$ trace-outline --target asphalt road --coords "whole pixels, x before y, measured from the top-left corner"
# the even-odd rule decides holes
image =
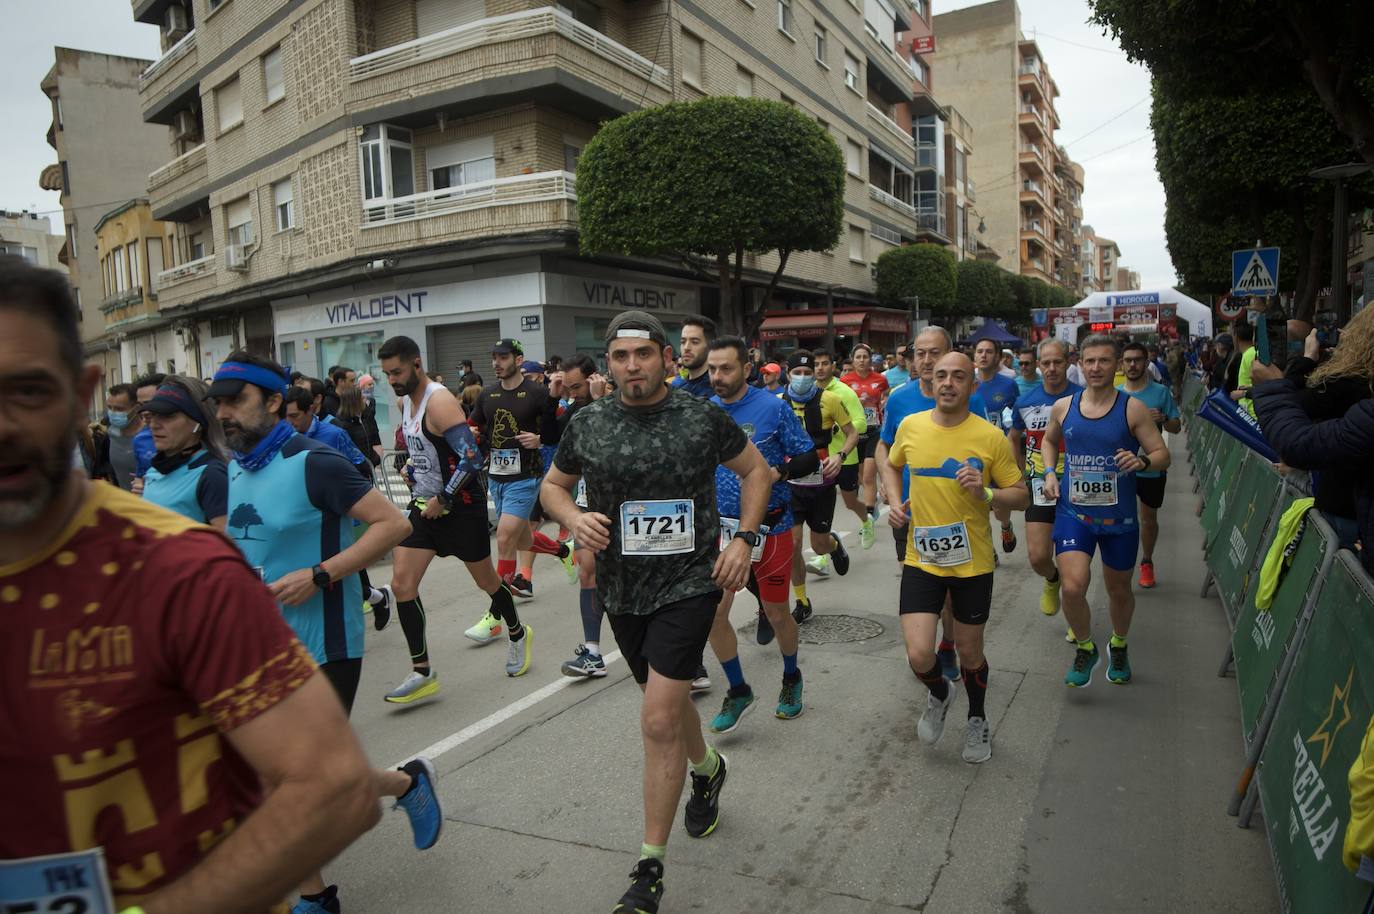
[[[782,669],[778,651],[741,636],[741,662],[762,703],[734,733],[714,741],[731,762],[719,829],[705,840],[693,840],[677,825],[668,852],[663,912],[1137,912],[1269,912],[1278,908],[1262,824],[1240,831],[1224,809],[1242,761],[1236,682],[1215,675],[1229,633],[1218,602],[1196,596],[1202,578],[1201,541],[1181,437],[1174,440],[1175,460],[1156,558],[1160,587],[1140,594],[1131,640],[1134,681],[1125,687],[1106,684],[1100,666],[1092,688],[1073,692],[1061,684],[1071,656],[1061,617],[1046,619],[1036,608],[1041,584],[1027,566],[1024,543],[1000,564],[987,638],[994,758],[977,767],[960,760],[965,699],[958,698],[942,742],[930,749],[917,744],[914,725],[926,695],[906,665],[895,609],[899,574],[886,527],[870,552],[858,549],[857,518],[841,508],[837,523],[854,558],[847,578],[810,579],[817,618],[803,637],[872,637],[802,645],[806,712],[791,722],[769,715]],[[538,559],[535,598],[519,606],[534,635],[535,664],[522,679],[504,676],[504,642],[477,647],[461,635],[487,606],[456,559],[437,562],[421,587],[429,617],[430,651],[444,689],[438,698],[408,709],[386,705],[381,696],[408,672],[408,652],[398,624],[368,636],[366,660],[353,722],[375,764],[392,765],[428,749],[439,770],[446,825],[435,849],[416,852],[403,813],[390,813],[327,869],[348,914],[417,912],[607,912],[624,889],[641,841],[639,694],[622,661],[598,681],[567,680],[558,669],[581,639],[576,587],[551,558]],[[697,700],[704,719],[715,713],[724,694],[724,676],[708,651],[714,689]],[[1104,595],[1094,582],[1095,637],[1109,635]],[[749,627],[755,603],[748,596],[736,602],[733,622]]]

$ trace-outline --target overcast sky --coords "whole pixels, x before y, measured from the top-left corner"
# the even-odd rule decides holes
[[[1036,38],[1062,94],[1056,101],[1062,125],[1056,137],[1086,170],[1084,217],[1097,232],[1119,242],[1123,263],[1140,273],[1145,287],[1174,284],[1174,274],[1163,239],[1164,194],[1156,176],[1149,122],[1149,78],[1145,68],[1130,64],[1112,41],[1086,22],[1089,13],[1086,0],[1021,0],[1023,30]],[[9,138],[0,177],[0,208],[57,211],[51,223],[60,232],[61,221],[58,194],[38,189],[39,173],[57,157],[44,138],[51,119],[50,106],[38,85],[52,64],[54,45],[153,59],[159,54],[157,28],[133,21],[127,0],[16,0],[5,5],[8,33],[15,38],[0,60],[0,123],[8,124]],[[975,5],[975,0],[933,0],[936,13]],[[939,50],[932,59],[938,87]]]

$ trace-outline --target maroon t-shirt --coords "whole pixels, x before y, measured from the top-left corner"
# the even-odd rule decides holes
[[[103,846],[117,907],[130,905],[177,880],[235,828],[261,801],[259,778],[223,736],[288,697],[315,672],[315,665],[283,620],[277,604],[234,546],[216,532],[108,485],[90,485],[85,503],[56,542],[40,554],[0,569],[0,806],[0,858],[16,859]]]

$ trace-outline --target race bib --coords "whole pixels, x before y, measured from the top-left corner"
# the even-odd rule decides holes
[[[1043,507],[1057,505],[1057,499],[1052,499],[1045,496],[1044,491],[1044,479],[1039,477],[1032,477],[1030,481],[1033,505]]]
[[[913,541],[920,563],[942,567],[950,567],[969,563],[972,559],[971,547],[965,523],[959,522],[951,525],[923,527],[913,529]]]
[[[584,509],[588,507],[587,495],[585,479],[579,478],[576,488],[575,495],[575,504],[579,507]]]
[[[0,911],[16,914],[114,914],[115,908],[110,888],[102,849],[98,847],[82,851],[0,862]]]
[[[820,486],[825,484],[824,476],[821,468],[818,466],[817,470],[805,476],[790,480],[791,485],[810,487]]]
[[[489,466],[489,474],[493,476],[504,476],[519,475],[521,467],[520,448],[503,448],[490,451]]]
[[[740,522],[738,518],[730,518],[722,516],[720,520],[721,532],[720,531],[719,549],[723,552],[739,530]],[[770,530],[767,525],[760,525],[760,542],[751,549],[751,563],[756,563],[762,560],[763,553]]]
[[[877,407],[864,407],[863,409],[866,423],[871,430],[879,424],[879,417]]]
[[[688,553],[695,551],[694,504],[691,500],[648,500],[644,501],[627,501],[621,504],[620,513],[622,555],[631,556],[662,555]]]
[[[1069,499],[1071,504],[1092,507],[1106,507],[1118,505],[1117,486],[1117,472],[1113,470],[1094,470],[1076,469],[1071,467],[1069,471],[1069,480],[1070,488]]]
[[[408,461],[416,473],[428,473],[431,469],[430,459],[425,450],[425,440],[415,436],[405,435],[408,452]]]

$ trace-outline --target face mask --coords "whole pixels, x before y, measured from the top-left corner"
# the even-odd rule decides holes
[[[107,419],[111,428],[122,429],[128,426],[130,419],[130,413],[111,410],[107,410]]]
[[[361,394],[364,401],[370,403],[374,401],[375,393],[375,389],[370,387],[362,389]]]
[[[792,394],[802,397],[808,396],[815,388],[816,380],[814,375],[805,375],[801,376],[791,375],[789,378],[789,389]]]

